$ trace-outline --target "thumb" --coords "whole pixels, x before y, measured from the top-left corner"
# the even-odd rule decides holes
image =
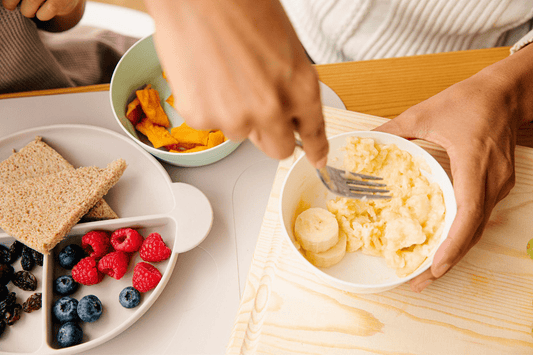
[[[401,114],[395,118],[389,120],[380,126],[373,129],[373,131],[378,131],[391,134],[402,137],[408,139],[415,139],[419,138],[422,139],[425,135],[423,129],[421,129],[423,125],[418,124],[418,120],[414,119],[414,117],[408,117],[404,114]]]

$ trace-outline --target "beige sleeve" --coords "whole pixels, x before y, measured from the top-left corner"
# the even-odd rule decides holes
[[[517,42],[511,47],[510,52],[511,55],[527,45],[533,42],[533,30],[531,30]]]

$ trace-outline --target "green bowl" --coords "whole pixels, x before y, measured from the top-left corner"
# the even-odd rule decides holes
[[[172,127],[176,127],[182,124],[184,120],[175,109],[164,100],[171,94],[170,88],[162,75],[162,69],[153,42],[153,36],[149,35],[136,43],[126,52],[117,65],[111,78],[110,91],[110,99],[113,113],[117,121],[126,134],[147,151],[159,159],[173,165],[191,167],[207,165],[219,161],[235,150],[242,143],[228,140],[217,146],[203,151],[188,153],[172,153],[163,148],[155,149],[145,136],[137,132],[125,115],[127,105],[134,97],[134,92],[148,83],[159,92],[161,103],[170,121]]]

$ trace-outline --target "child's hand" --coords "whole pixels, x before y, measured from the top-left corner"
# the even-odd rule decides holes
[[[57,16],[64,16],[69,14],[77,8],[81,0],[2,0],[2,3],[7,10],[15,10],[18,5],[20,5],[20,11],[26,18],[36,18],[41,21],[48,21]]]

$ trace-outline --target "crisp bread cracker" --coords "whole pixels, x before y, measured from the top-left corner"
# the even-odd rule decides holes
[[[94,167],[83,167],[76,169],[65,169],[56,173],[39,176],[7,184],[0,184],[0,227],[6,232],[24,244],[44,254],[48,254],[51,249],[61,241],[88,210],[96,204],[121,177],[126,167],[124,159],[119,159],[109,164],[105,169]]]
[[[7,184],[39,176],[55,173],[65,169],[74,169],[74,167],[56,151],[42,140],[38,135],[35,140],[29,143],[17,152],[15,152],[9,157],[0,163],[0,184]],[[103,199],[95,204],[82,219],[84,221],[90,221],[112,219],[119,218],[113,210]]]

